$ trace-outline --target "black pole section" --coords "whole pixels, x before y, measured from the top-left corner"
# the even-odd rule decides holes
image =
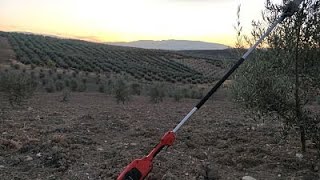
[[[216,84],[206,95],[196,106],[197,109],[200,109],[203,104],[212,96],[212,94],[216,92],[217,90],[228,78],[244,61],[245,60],[243,57],[239,59],[236,64],[234,64],[232,68],[223,76],[221,80],[219,80]]]

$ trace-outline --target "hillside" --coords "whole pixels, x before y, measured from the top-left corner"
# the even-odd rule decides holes
[[[224,69],[221,65],[221,60],[210,61],[192,56],[170,51],[141,49],[137,48],[123,47],[109,45],[69,39],[60,39],[46,36],[17,33],[0,33],[0,36],[7,38],[11,45],[16,55],[16,59],[22,63],[27,65],[32,64],[37,66],[61,68],[64,69],[70,69],[78,71],[102,73],[107,74],[126,74],[138,80],[147,81],[156,81],[176,83],[188,83],[197,84],[210,83],[219,78]],[[198,68],[199,64],[204,67],[213,67],[215,73],[212,73],[212,69],[204,68]],[[197,63],[198,59],[200,63]]]
[[[178,52],[185,56],[190,56],[198,58],[214,60],[224,60],[231,61],[236,60],[240,57],[237,57],[237,52],[233,49],[225,49],[221,50],[186,50],[180,51]]]
[[[179,40],[163,40],[159,41],[147,40],[138,40],[140,41],[126,42],[109,42],[106,44],[122,46],[133,47],[148,49],[152,49],[171,50],[220,50],[230,48],[227,46],[222,44],[205,42],[199,41]]]

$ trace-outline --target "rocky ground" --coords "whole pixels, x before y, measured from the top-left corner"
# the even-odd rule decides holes
[[[25,106],[12,109],[5,108],[0,115],[0,176],[2,180],[18,179],[115,179],[122,169],[133,159],[143,157],[153,148],[165,132],[173,128],[185,116],[198,100],[184,100],[178,103],[169,98],[159,104],[153,104],[145,97],[135,97],[127,104],[117,104],[112,97],[97,93],[76,93],[71,95],[69,102],[61,102],[61,93],[53,94],[36,94]],[[280,124],[272,121],[257,121],[250,118],[236,105],[221,95],[211,100],[187,122],[178,133],[175,145],[160,153],[155,160],[153,170],[148,179],[240,179],[245,176],[249,176],[259,179],[311,179],[320,179],[319,164],[315,147],[312,143],[308,141],[308,153],[300,154],[299,140],[297,134],[291,132],[286,139],[282,138]],[[5,106],[4,100],[0,103]]]

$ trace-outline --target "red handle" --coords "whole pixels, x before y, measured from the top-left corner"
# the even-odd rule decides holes
[[[170,132],[165,133],[163,137],[161,139],[160,143],[157,144],[148,155],[141,159],[137,159],[133,161],[128,165],[126,167],[121,173],[118,177],[117,180],[142,180],[149,174],[152,169],[153,165],[152,164],[153,158],[166,146],[172,146],[175,140],[175,133],[172,131],[168,131]]]

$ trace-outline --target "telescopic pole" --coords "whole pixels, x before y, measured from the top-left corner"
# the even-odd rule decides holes
[[[203,105],[217,90],[232,74],[247,58],[258,45],[262,42],[265,37],[267,37],[274,28],[287,17],[291,17],[298,9],[303,0],[293,0],[288,4],[284,7],[283,12],[280,17],[276,19],[274,23],[272,24],[253,46],[248,49],[248,50],[233,66],[215,85],[200,101],[180,122],[172,131],[168,131],[161,139],[161,140],[149,154],[141,159],[137,159],[131,162],[121,173],[116,180],[142,180],[149,174],[152,169],[152,161],[157,154],[166,146],[172,146],[175,139],[176,132],[180,129],[195,112],[200,109]]]

